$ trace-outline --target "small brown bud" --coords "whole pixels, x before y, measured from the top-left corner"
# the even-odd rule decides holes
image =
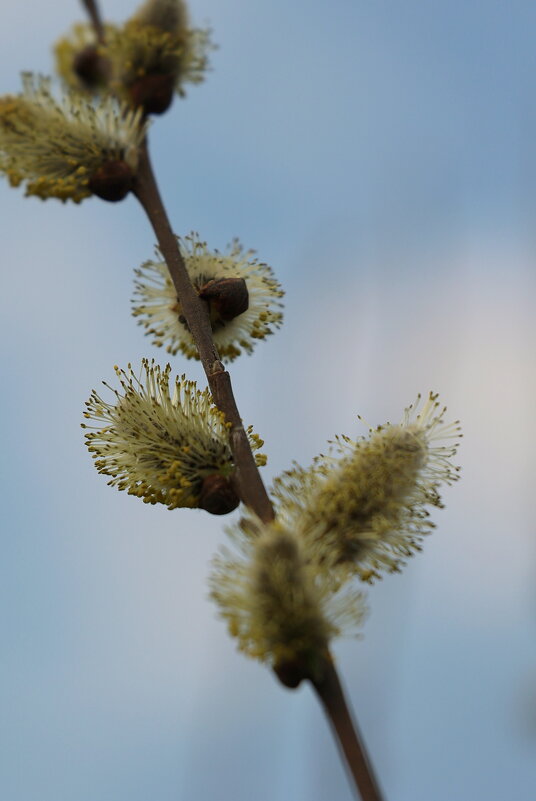
[[[246,283],[243,278],[222,278],[209,280],[199,291],[199,297],[209,302],[211,315],[223,321],[229,321],[248,310],[249,304],[249,295]]]
[[[199,507],[212,514],[219,515],[227,514],[234,510],[239,504],[240,500],[230,482],[227,478],[219,474],[210,474],[203,481],[199,502]]]
[[[295,660],[293,661],[280,662],[273,667],[274,672],[281,683],[286,687],[290,689],[296,689],[305,678],[306,680],[309,676],[308,672],[304,670],[304,666]]]
[[[101,166],[91,177],[89,181],[89,188],[92,193],[105,200],[115,202],[124,199],[131,190],[133,185],[134,175],[130,166],[125,161],[108,161]]]
[[[289,659],[277,661],[273,668],[274,672],[281,683],[290,689],[296,689],[303,680],[320,681],[325,675],[327,664],[331,659],[327,650],[327,643],[317,643],[316,647],[300,653]]]
[[[100,54],[96,45],[87,45],[74,57],[73,64],[73,70],[80,80],[85,84],[87,88],[94,88],[107,82],[109,76],[110,66],[109,62]]]
[[[141,106],[146,114],[162,114],[168,109],[172,102],[174,93],[175,77],[173,74],[149,74],[140,78],[129,87],[129,91],[131,103],[136,107]]]

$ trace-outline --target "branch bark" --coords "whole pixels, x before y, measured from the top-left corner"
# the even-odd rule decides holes
[[[104,31],[104,27],[98,6],[95,0],[82,0],[82,3],[87,11],[96,34],[97,38],[100,43],[104,42],[105,35]]]
[[[229,373],[225,370],[213,341],[212,330],[206,305],[199,297],[191,282],[175,236],[172,230],[156,181],[149,156],[147,139],[141,150],[138,169],[133,190],[153,227],[159,247],[166,262],[180,302],[181,309],[198,350],[215,403],[231,425],[230,441],[236,471],[235,482],[241,499],[265,524],[274,519],[274,511],[256,465],[234,396]]]

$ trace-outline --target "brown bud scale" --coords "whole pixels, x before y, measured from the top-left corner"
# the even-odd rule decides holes
[[[229,321],[248,310],[249,304],[249,295],[246,283],[243,278],[221,278],[208,281],[199,291],[199,297],[207,301],[210,305],[211,317],[218,318],[223,321]]]
[[[229,480],[220,474],[210,474],[203,481],[199,502],[199,507],[212,514],[219,515],[227,514],[236,509],[240,502],[240,500]]]
[[[298,661],[277,662],[273,669],[277,677],[282,684],[289,689],[296,689],[301,683],[305,679],[309,678],[309,674]]]
[[[108,61],[100,54],[96,45],[88,45],[77,53],[73,61],[73,70],[78,77],[87,88],[91,89],[107,82],[109,77],[110,65]]]
[[[88,185],[91,192],[102,199],[112,202],[116,202],[124,199],[131,190],[133,185],[134,175],[130,166],[125,161],[107,161],[90,177]]]
[[[130,100],[133,106],[141,106],[146,114],[162,114],[168,109],[172,102],[174,94],[175,78],[173,74],[149,74],[140,78],[129,87]]]

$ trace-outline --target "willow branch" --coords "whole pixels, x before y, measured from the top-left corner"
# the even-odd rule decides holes
[[[383,801],[383,797],[369,760],[358,728],[350,713],[339,678],[331,657],[326,660],[322,678],[318,680],[311,678],[310,680],[323,706],[350,773],[363,801]]]
[[[174,233],[171,227],[156,181],[149,156],[147,140],[142,147],[133,191],[140,203],[153,227],[160,250],[167,264],[186,322],[194,340],[216,405],[224,414],[231,426],[230,441],[236,472],[236,484],[240,498],[264,522],[270,522],[274,517],[273,508],[259,473],[235,400],[229,374],[221,363],[214,341],[207,306],[199,297],[191,282]]]
[[[152,226],[175,288],[182,312],[196,345],[215,403],[231,425],[230,442],[236,470],[235,483],[240,498],[264,522],[270,522],[276,516],[256,465],[234,396],[230,376],[221,362],[215,346],[207,307],[199,297],[191,282],[162,200],[151,163],[146,139],[143,144],[133,190]],[[351,717],[338,676],[330,656],[326,661],[322,678],[311,682],[324,708],[362,801],[384,801],[356,725]],[[99,41],[104,42],[104,28],[96,0],[81,0],[87,10]]]

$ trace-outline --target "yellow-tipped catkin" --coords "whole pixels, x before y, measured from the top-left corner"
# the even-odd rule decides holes
[[[116,368],[121,390],[104,385],[114,393],[114,403],[105,402],[94,390],[87,402],[84,417],[97,423],[93,426],[83,425],[87,430],[86,443],[99,472],[111,477],[109,484],[141,498],[147,503],[161,503],[172,509],[179,507],[199,507],[207,489],[206,480],[215,476],[229,477],[235,469],[229,441],[229,427],[222,412],[216,408],[208,390],[201,391],[183,376],[176,379],[170,391],[171,366],[163,368],[143,359],[140,379],[134,374],[131,367],[126,372]],[[263,442],[248,428],[252,449],[257,450]],[[210,510],[218,514],[230,511],[231,507],[218,511],[213,502]],[[259,464],[265,461],[264,456],[258,455]]]
[[[247,309],[230,319],[219,313],[217,302],[208,301],[215,344],[221,357],[227,361],[231,361],[243,352],[251,353],[256,343],[274,332],[282,324],[281,299],[283,292],[270,267],[256,259],[253,251],[244,251],[238,240],[233,241],[226,254],[210,250],[197,234],[192,234],[178,241],[191,281],[198,292],[204,297],[203,289],[209,294],[206,289],[228,279],[243,279],[247,295]],[[136,272],[135,294],[132,303],[132,313],[146,329],[155,346],[165,346],[167,351],[174,355],[179,351],[189,358],[198,358],[197,348],[186,324],[168,268],[157,250],[157,261],[147,261]]]
[[[52,197],[78,202],[92,194],[91,179],[103,166],[120,163],[132,176],[137,169],[139,146],[145,134],[145,125],[142,121],[140,112],[128,111],[121,107],[111,98],[104,99],[96,106],[77,92],[67,92],[59,101],[51,94],[50,80],[27,73],[23,77],[24,92],[20,95],[0,97],[0,171],[6,175],[13,187],[25,182],[27,195],[34,195],[44,199]]]
[[[190,28],[186,4],[180,0],[148,0],[122,27],[111,31],[106,44],[106,53],[112,64],[114,89],[131,105],[142,106],[147,113],[161,113],[167,109],[175,92],[182,96],[185,92],[185,84],[202,82],[208,66],[208,51],[212,48],[209,31]]]
[[[250,517],[230,531],[240,552],[237,556],[226,551],[216,558],[210,582],[212,597],[218,605],[222,616],[227,622],[231,635],[237,638],[239,649],[249,656],[268,663],[278,671],[294,665],[302,678],[312,674],[325,656],[330,640],[360,625],[365,613],[364,596],[341,581],[336,569],[328,569],[329,556],[322,560],[311,552],[319,547],[313,547],[277,521],[266,525]]]
[[[106,54],[106,40],[116,35],[117,26],[109,24],[104,25],[105,42],[99,42],[93,25],[88,22],[74,24],[69,32],[58,40],[54,47],[55,62],[56,72],[68,89],[88,94],[108,91],[111,74],[111,65]]]
[[[344,436],[336,438],[330,453],[317,457],[309,470],[296,466],[275,481],[274,494],[280,515],[287,525],[296,529],[305,540],[326,542],[337,563],[349,566],[364,580],[378,578],[381,571],[398,572],[405,559],[421,549],[421,541],[434,525],[429,519],[427,506],[442,506],[439,490],[441,483],[449,484],[458,479],[458,469],[450,462],[456,451],[460,434],[459,423],[444,424],[445,408],[441,408],[436,395],[430,393],[421,410],[414,406],[407,407],[401,424],[383,426],[371,431],[369,437],[354,441]]]

